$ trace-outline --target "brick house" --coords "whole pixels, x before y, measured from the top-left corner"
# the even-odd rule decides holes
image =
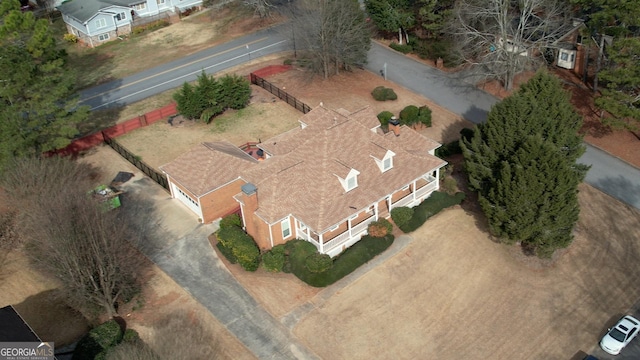
[[[439,188],[439,170],[447,163],[433,155],[440,144],[421,135],[409,127],[391,124],[389,133],[383,132],[375,114],[369,107],[351,113],[342,109],[335,111],[320,105],[301,118],[299,127],[258,144],[257,159],[228,142],[204,143],[161,167],[169,181],[172,197],[182,202],[206,224],[233,212],[240,211],[246,232],[254,238],[262,251],[295,238],[304,239],[314,244],[320,252],[334,256],[359,240],[367,231],[367,224],[380,218],[389,218],[391,209],[401,206],[415,206]]]
[[[162,19],[169,19],[176,18],[178,13],[190,8],[202,5],[202,0],[71,0],[64,2],[57,6],[66,25],[68,33],[76,35],[81,42],[91,47],[97,46],[105,42],[116,40],[120,36],[130,34],[134,26],[147,22]]]

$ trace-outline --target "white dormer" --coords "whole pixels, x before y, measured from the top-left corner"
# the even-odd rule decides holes
[[[380,170],[383,173],[393,168],[393,158],[396,154],[392,151],[391,150],[387,150],[383,158],[381,159],[378,158],[372,155],[373,160],[374,159]]]
[[[351,169],[345,178],[341,178],[341,177],[336,175],[346,192],[350,191],[356,188],[358,185],[357,176],[361,173],[355,169]]]

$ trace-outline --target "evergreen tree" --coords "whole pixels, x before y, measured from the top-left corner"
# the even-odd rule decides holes
[[[461,141],[470,187],[479,193],[479,202],[489,222],[491,232],[508,243],[518,242],[543,257],[550,256],[555,249],[568,246],[572,239],[571,231],[578,218],[577,188],[589,167],[575,163],[585,150],[578,132],[583,121],[572,108],[567,93],[562,89],[558,80],[545,72],[540,72],[516,93],[493,107],[488,116],[487,122],[478,126],[470,140]]]
[[[608,112],[614,117],[602,119],[604,123],[615,128],[625,128],[631,130],[638,130],[640,125],[640,37],[615,39],[612,47],[608,48],[608,54],[613,66],[600,72],[600,78],[606,86],[601,89],[602,96],[595,99],[595,105]]]
[[[65,53],[58,50],[47,20],[36,20],[31,12],[20,12],[19,1],[11,0],[0,3],[0,50],[2,54],[0,58],[0,136],[0,168],[12,157],[22,155],[37,155],[45,151],[61,148],[69,144],[71,139],[78,134],[77,124],[88,117],[88,107],[77,107],[78,102],[74,96],[75,88],[75,79],[65,65]]]

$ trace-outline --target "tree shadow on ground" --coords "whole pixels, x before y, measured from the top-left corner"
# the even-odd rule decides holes
[[[66,304],[56,289],[51,289],[28,297],[20,303],[13,306],[16,310],[42,340],[55,342],[56,347],[67,345],[76,341],[89,329],[89,323],[85,317],[79,312],[66,305]]]

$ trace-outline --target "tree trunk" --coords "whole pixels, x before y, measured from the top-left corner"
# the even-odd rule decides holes
[[[604,43],[604,36],[602,33],[600,42],[599,51],[596,64],[596,69],[594,77],[594,81],[593,90],[594,94],[597,93],[598,83],[598,75],[601,68],[601,64],[603,55]]]
[[[403,43],[402,28],[400,28],[398,29],[399,39],[399,45],[402,45]]]

